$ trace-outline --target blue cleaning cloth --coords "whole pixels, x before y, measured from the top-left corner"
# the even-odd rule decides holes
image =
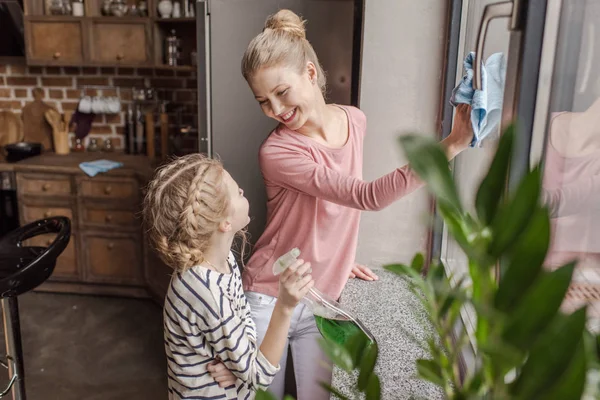
[[[101,159],[103,160],[98,160],[90,162],[83,162],[78,165],[88,176],[93,177],[99,173],[108,171],[112,169],[118,168],[123,166],[122,162],[118,162],[107,160]]]
[[[481,148],[481,143],[487,136],[496,131],[500,123],[506,72],[506,64],[504,55],[501,53],[495,53],[488,58],[482,68],[482,90],[473,90],[473,65],[475,58],[475,52],[470,52],[464,61],[465,75],[460,83],[452,92],[450,100],[450,104],[455,107],[462,103],[471,105],[471,120],[474,136],[470,146],[473,147],[477,146]]]

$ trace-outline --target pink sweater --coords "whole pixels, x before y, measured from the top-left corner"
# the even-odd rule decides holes
[[[363,143],[366,131],[366,118],[363,112],[353,107],[341,107],[346,111],[349,122],[349,139],[343,147],[335,149],[329,148],[303,135],[281,126],[275,129],[261,146],[259,160],[266,187],[267,199],[267,222],[265,231],[257,242],[252,256],[246,265],[243,276],[244,289],[274,296],[278,296],[278,277],[273,275],[272,266],[276,259],[293,248],[298,247],[301,252],[301,258],[312,263],[312,273],[318,289],[335,299],[339,298],[354,265],[361,210],[380,210],[423,185],[416,176],[406,165],[372,182],[362,181]]]

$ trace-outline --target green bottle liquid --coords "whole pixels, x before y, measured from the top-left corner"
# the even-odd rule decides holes
[[[343,346],[353,336],[360,332],[364,334],[361,328],[353,320],[329,319],[321,316],[315,315],[316,324],[322,336],[327,340],[329,340]]]
[[[321,334],[325,339],[336,343],[343,346],[348,340],[359,332],[363,334],[368,341],[372,343],[376,342],[375,338],[369,331],[360,321],[344,310],[338,302],[330,298],[315,288],[311,288],[302,300],[303,303],[308,306],[315,318],[317,326]],[[273,274],[276,276],[284,271],[295,262],[300,254],[300,250],[297,247],[277,259],[273,266]]]

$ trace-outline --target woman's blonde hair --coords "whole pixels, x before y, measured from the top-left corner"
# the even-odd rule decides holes
[[[221,162],[207,157],[201,154],[191,154],[174,160],[158,169],[154,178],[149,184],[144,200],[143,211],[144,222],[150,239],[164,262],[178,272],[205,262],[204,256],[212,236],[218,230],[219,224],[227,217],[229,206],[229,195],[223,179],[225,171]],[[241,231],[244,241],[242,245],[242,257],[246,242],[245,231]]]
[[[242,73],[247,82],[255,72],[261,68],[282,65],[293,66],[302,74],[309,61],[313,63],[317,70],[317,83],[322,92],[325,93],[326,87],[326,78],[322,67],[312,46],[306,38],[305,21],[292,11],[284,9],[268,17],[262,32],[253,38],[244,54],[242,61]]]

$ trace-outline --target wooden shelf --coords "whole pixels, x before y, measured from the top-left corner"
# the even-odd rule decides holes
[[[154,66],[154,68],[159,69],[167,70],[184,71],[194,71],[196,70],[196,66],[188,65],[175,66],[171,66],[163,64],[159,64]]]
[[[24,16],[25,20],[34,21],[66,22],[89,21],[98,21],[121,22],[146,22],[152,19],[148,17],[136,17],[126,16],[122,17],[106,16],[86,16],[80,17],[65,15],[34,15],[32,16]]]
[[[166,18],[154,17],[153,20],[158,23],[195,23],[196,19],[195,17],[191,17],[173,18]]]

